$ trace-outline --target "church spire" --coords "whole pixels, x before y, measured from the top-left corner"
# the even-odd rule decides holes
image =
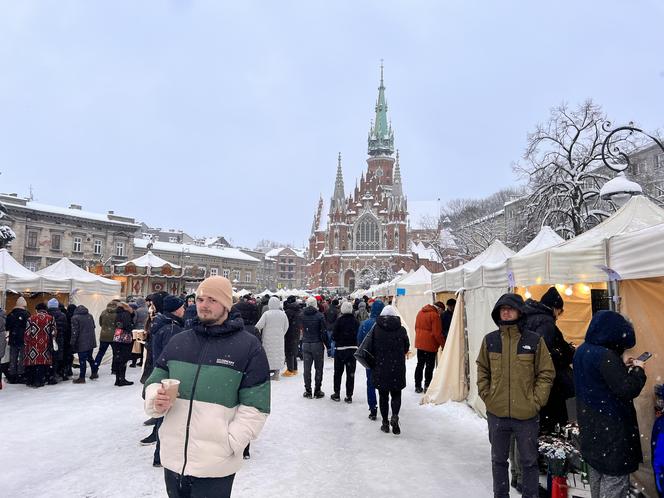
[[[393,187],[392,191],[394,197],[403,197],[402,185],[399,156],[399,152],[397,149],[396,154],[396,160],[394,169],[393,182]]]
[[[338,157],[338,161],[336,177],[334,193],[333,199],[342,201],[345,198],[342,168],[341,163],[341,154],[339,151]]]
[[[391,125],[388,120],[387,115],[387,104],[385,94],[383,61],[381,59],[380,74],[380,81],[378,97],[375,108],[375,118],[370,127],[368,146],[368,152],[370,156],[387,155],[392,155],[394,152],[394,136]]]

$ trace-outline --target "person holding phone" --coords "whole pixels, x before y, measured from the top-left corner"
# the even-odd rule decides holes
[[[592,498],[627,496],[629,485],[629,474],[637,470],[643,459],[640,441],[640,434],[633,402],[645,385],[644,356],[637,358],[630,357],[623,359],[623,352],[634,347],[636,342],[633,326],[619,313],[612,311],[599,311],[594,316],[587,331],[584,344],[579,347],[574,357],[574,374],[581,452],[583,458],[588,464]]]

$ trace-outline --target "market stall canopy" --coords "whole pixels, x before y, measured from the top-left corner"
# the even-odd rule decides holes
[[[638,231],[664,222],[664,210],[643,196],[635,196],[609,218],[590,230],[560,245],[517,258],[513,258],[510,262],[516,285],[523,286],[552,283],[565,283],[602,282],[608,279],[605,269],[614,266],[607,252],[608,241],[613,237]]]
[[[62,259],[51,265],[37,272],[37,274],[49,279],[66,282],[66,284],[63,289],[58,289],[67,292],[71,292],[75,290],[93,292],[115,296],[120,294],[121,288],[120,282],[105,278],[88,272],[76,265],[67,258]]]
[[[154,254],[150,250],[146,254],[138,258],[114,266],[123,267],[131,264],[137,267],[141,267],[160,268],[164,266],[169,266],[174,269],[180,269],[181,267],[173,263],[167,261]]]
[[[664,276],[664,258],[662,254],[664,247],[664,222],[644,229],[617,235],[609,240],[609,256],[611,269],[615,271],[621,280],[660,277]]]
[[[407,295],[418,294],[423,294],[431,291],[431,273],[425,266],[421,266],[415,272],[398,282],[397,287],[397,294],[399,294],[399,289],[404,289]]]
[[[27,269],[17,262],[9,252],[5,249],[0,249],[0,290],[4,291],[9,290],[16,292],[56,292],[66,284],[64,281],[51,278],[44,277]]]
[[[497,238],[487,249],[470,261],[459,267],[432,275],[432,288],[434,292],[451,291],[455,291],[465,286],[465,276],[483,266],[501,264],[508,258],[516,254],[499,240]]]

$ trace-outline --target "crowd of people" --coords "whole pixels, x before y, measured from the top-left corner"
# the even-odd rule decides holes
[[[36,305],[34,313],[28,313],[26,300],[20,296],[9,314],[0,311],[0,328],[7,341],[0,341],[1,368],[8,381],[37,388],[71,379],[76,384],[85,384],[88,364],[91,380],[97,379],[106,351],[112,349],[111,373],[118,388],[134,384],[125,378],[128,367],[142,367],[142,394],[152,431],[141,443],[156,444],[153,465],[164,468],[166,487],[170,497],[188,496],[195,490],[229,497],[234,477],[243,459],[250,459],[250,442],[259,435],[270,409],[270,382],[303,373],[304,399],[322,399],[324,353],[334,357],[331,401],[344,403],[353,403],[357,361],[365,368],[369,420],[382,416],[381,432],[400,434],[401,393],[406,386],[406,362],[410,348],[408,335],[395,308],[379,299],[354,299],[317,296],[302,300],[292,295],[283,302],[276,296],[234,298],[229,280],[215,276],[202,281],[194,295],[176,296],[161,292],[127,301],[111,300],[97,322],[83,305],[65,307],[54,298]],[[564,313],[564,301],[554,286],[538,301],[506,293],[496,303],[491,315],[498,328],[484,337],[476,362],[478,394],[486,405],[495,497],[508,497],[510,485],[529,498],[539,496],[538,438],[568,424],[567,399],[576,396],[581,452],[589,467],[592,497],[626,497],[630,475],[642,460],[638,425],[632,400],[641,392],[646,380],[643,361],[622,355],[635,345],[634,328],[621,314],[604,310],[594,314],[582,346],[577,349],[565,340],[555,321]],[[456,304],[455,299],[423,306],[415,320],[416,367],[413,381],[416,394],[429,390],[440,351],[445,346]],[[164,379],[180,382],[177,399],[168,394]],[[228,437],[219,439],[216,427],[221,421]]]

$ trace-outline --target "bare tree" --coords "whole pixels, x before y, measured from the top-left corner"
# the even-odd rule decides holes
[[[538,125],[533,133],[528,134],[527,145],[522,162],[513,166],[516,172],[527,179],[530,193],[527,205],[528,224],[534,229],[548,224],[563,237],[568,238],[578,235],[600,222],[615,210],[615,205],[600,199],[599,192],[603,184],[614,175],[602,167],[602,145],[609,133],[601,126],[608,120],[599,105],[588,100],[573,110],[566,104],[553,108],[547,122]],[[616,137],[616,141],[627,139]],[[613,142],[610,147],[619,145]]]

